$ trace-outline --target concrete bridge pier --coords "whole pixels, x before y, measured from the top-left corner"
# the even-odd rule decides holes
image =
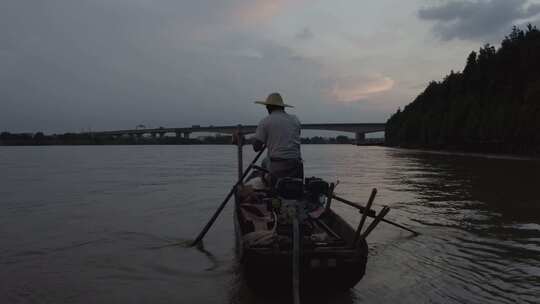
[[[185,139],[189,139],[190,137],[190,132],[177,132],[179,131],[175,132],[175,136],[178,138],[180,138],[181,137]],[[164,133],[159,133],[162,135],[164,135]]]
[[[141,137],[142,137],[142,134],[136,134],[130,133],[129,135],[130,139],[136,143],[138,143],[139,142]]]
[[[152,131],[151,136],[153,139],[156,139],[157,133],[153,132]]]
[[[363,144],[365,141],[365,133],[356,132],[355,135],[356,135],[355,138],[357,146],[359,144]]]

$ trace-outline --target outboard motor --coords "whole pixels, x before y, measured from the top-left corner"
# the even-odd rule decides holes
[[[279,196],[285,199],[294,199],[298,200],[302,198],[304,190],[304,185],[302,179],[298,178],[285,177],[278,180],[276,184],[276,191]]]
[[[322,196],[327,194],[329,189],[329,183],[325,181],[320,178],[315,177],[305,178],[305,187],[306,193],[310,202],[312,203],[319,204],[321,203],[320,198]]]

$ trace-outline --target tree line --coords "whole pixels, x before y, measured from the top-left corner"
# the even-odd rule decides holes
[[[400,146],[454,149],[488,152],[523,153],[540,153],[540,30],[529,24],[525,30],[514,27],[509,35],[505,37],[498,49],[491,45],[487,44],[480,48],[478,52],[471,52],[466,61],[466,65],[462,72],[451,71],[441,82],[432,81],[422,93],[411,103],[391,116],[386,125],[386,140],[389,145]]]
[[[157,144],[196,144],[232,144],[232,136],[228,135],[221,135],[207,136],[195,138],[187,138],[172,136],[173,137],[166,136],[153,138],[151,137],[134,137],[125,136],[121,137],[105,136],[97,136],[90,133],[70,133],[46,135],[42,132],[30,133],[20,133],[0,132],[0,145],[110,145]],[[343,135],[339,135],[336,137],[322,137],[318,136],[301,138],[301,144],[354,144],[355,140]]]

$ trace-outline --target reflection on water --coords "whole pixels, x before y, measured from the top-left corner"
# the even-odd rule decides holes
[[[425,235],[420,239],[411,241],[403,248],[423,248],[422,252],[414,250],[414,256],[407,264],[417,263],[414,268],[418,275],[429,277],[431,282],[426,286],[425,291],[445,302],[524,302],[535,303],[540,295],[540,217],[538,200],[535,192],[540,176],[540,162],[446,155],[390,150],[392,161],[399,170],[387,178],[388,183],[396,186],[398,190],[416,194],[413,200],[401,202],[411,220],[421,225]]]
[[[227,208],[206,237],[202,248],[189,248],[183,245],[196,236],[231,186],[236,175],[234,146],[184,146],[116,147],[0,147],[0,270],[0,303],[52,302],[103,303],[282,303],[291,301],[288,293],[262,294],[253,292],[245,282],[234,255],[234,239],[231,209]],[[370,251],[366,275],[356,287],[347,293],[327,295],[322,291],[304,291],[304,303],[537,303],[540,293],[540,203],[536,193],[540,176],[540,161],[426,153],[417,151],[376,147],[330,146],[303,146],[306,176],[319,176],[331,181],[339,180],[338,195],[364,202],[374,186],[380,191],[375,206],[389,205],[392,209],[387,218],[408,226],[422,233],[418,238],[393,226],[381,224],[369,237]],[[335,203],[335,210],[353,224],[358,224],[359,216],[352,208]],[[246,148],[246,163],[254,156]]]

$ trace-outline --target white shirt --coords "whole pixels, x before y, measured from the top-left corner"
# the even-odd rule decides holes
[[[294,159],[301,159],[300,146],[300,140],[301,124],[298,118],[294,115],[288,114],[283,111],[274,111],[260,121],[256,129],[255,138],[266,144],[269,158]]]

